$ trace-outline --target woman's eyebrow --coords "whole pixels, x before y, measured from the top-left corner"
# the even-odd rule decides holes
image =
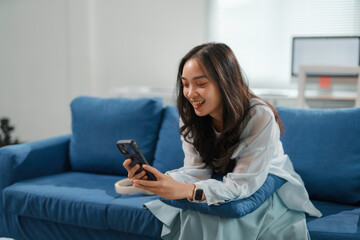
[[[193,80],[201,79],[202,78],[206,78],[206,79],[208,78],[204,75],[199,75],[201,76],[197,76],[192,79]],[[184,77],[181,77],[182,80],[188,80]]]

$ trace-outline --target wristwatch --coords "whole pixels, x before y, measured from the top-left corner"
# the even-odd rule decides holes
[[[195,185],[195,189],[193,195],[192,201],[195,202],[201,202],[202,200],[203,194],[204,192],[202,188],[200,188],[202,187],[196,184],[193,185]]]

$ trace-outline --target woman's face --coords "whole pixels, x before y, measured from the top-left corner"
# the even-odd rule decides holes
[[[185,97],[192,105],[197,116],[204,116],[209,115],[216,120],[222,122],[222,115],[223,107],[220,89],[215,82],[207,72],[205,68],[202,68],[197,59],[189,59],[185,64],[183,69],[182,76],[183,93]]]

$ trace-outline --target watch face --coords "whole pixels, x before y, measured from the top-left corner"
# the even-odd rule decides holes
[[[197,201],[201,201],[202,200],[203,190],[204,189],[196,189],[195,192],[194,200]]]

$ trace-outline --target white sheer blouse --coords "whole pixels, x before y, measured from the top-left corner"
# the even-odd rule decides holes
[[[288,181],[278,190],[279,196],[289,209],[306,212],[310,215],[320,217],[321,213],[312,204],[300,176],[295,172],[292,164],[288,156],[284,153],[282,144],[280,140],[280,130],[273,113],[271,109],[264,105],[256,105],[250,111],[251,118],[245,127],[240,138],[240,143],[231,156],[236,162],[233,172],[229,173],[220,181],[211,178],[213,172],[211,168],[206,168],[200,156],[192,144],[187,142],[181,136],[183,150],[185,155],[184,162],[184,167],[166,173],[178,181],[186,183],[195,183],[201,186],[204,191],[208,205],[219,204],[248,197],[257,191],[264,183],[269,173],[280,177]],[[254,104],[261,100],[253,99],[251,104]]]

